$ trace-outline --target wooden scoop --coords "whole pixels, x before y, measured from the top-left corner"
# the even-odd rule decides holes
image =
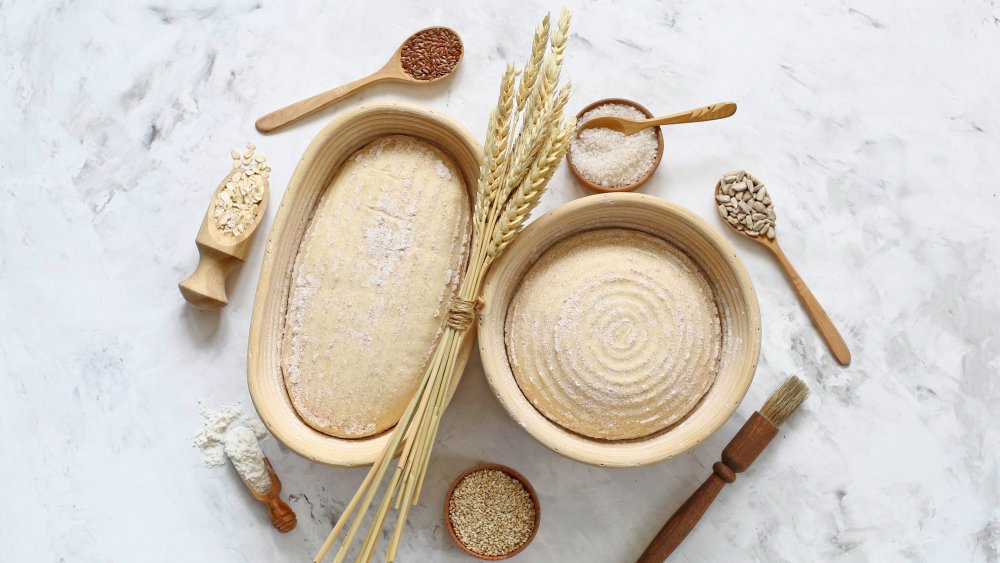
[[[815,327],[827,345],[832,354],[841,365],[849,365],[851,361],[851,353],[842,336],[814,295],[786,257],[778,243],[776,235],[772,240],[766,236],[752,236],[741,230],[727,221],[723,221],[734,230],[766,247],[774,254],[788,279],[796,291],[802,305],[809,315]],[[716,184],[715,196],[721,195],[722,179]]]
[[[578,128],[578,132],[592,128],[608,128],[627,135],[631,135],[646,128],[657,126],[708,121],[726,118],[733,115],[738,108],[734,102],[720,102],[712,105],[701,107],[670,115],[642,120],[632,120],[611,116],[599,117],[586,121]]]
[[[220,193],[238,170],[234,169],[221,182],[215,191],[196,239],[196,245],[199,251],[200,257],[196,270],[187,278],[179,282],[179,289],[183,297],[195,307],[204,310],[220,309],[229,303],[226,293],[226,280],[228,275],[236,266],[245,261],[250,249],[250,240],[264,216],[269,193],[269,186],[267,175],[263,176],[263,197],[259,204],[257,217],[253,224],[237,236],[227,235],[217,227],[214,214],[217,199]],[[247,148],[251,155],[253,149]]]
[[[373,74],[292,104],[263,116],[255,122],[256,129],[262,133],[268,133],[323,109],[336,102],[378,83],[387,82],[399,82],[415,84],[428,84],[440,80],[453,73],[461,61],[464,50],[459,35],[449,28],[438,26],[423,29],[413,34],[403,42],[384,66]],[[419,78],[405,69],[403,62],[403,52],[405,48],[419,49],[424,47],[423,39],[429,34],[449,34],[458,42],[459,48],[458,59],[446,63],[451,66],[442,76]]]
[[[264,457],[264,464],[272,483],[271,490],[263,494],[256,492],[252,486],[241,475],[241,479],[255,498],[268,507],[271,520],[275,528],[285,534],[297,526],[297,517],[293,510],[280,498],[281,484],[268,459]]]

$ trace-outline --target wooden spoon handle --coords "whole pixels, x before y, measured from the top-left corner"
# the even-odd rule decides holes
[[[779,246],[775,243],[769,245],[796,291],[803,306],[809,315],[813,323],[833,355],[841,365],[849,365],[851,361],[851,353],[842,336],[811,291],[788,260]]]
[[[255,124],[257,130],[262,133],[268,133],[323,109],[330,105],[374,84],[392,79],[390,74],[383,69],[373,74],[294,103],[260,117]]]
[[[735,103],[731,102],[722,102],[689,110],[663,117],[651,119],[644,122],[644,127],[675,124],[699,122],[726,118],[733,115],[736,111],[737,107]]]

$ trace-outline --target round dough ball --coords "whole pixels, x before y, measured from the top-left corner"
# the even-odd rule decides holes
[[[717,377],[721,347],[720,318],[706,275],[681,250],[661,239],[639,231],[624,229],[600,229],[577,234],[550,247],[530,268],[513,297],[506,317],[505,336],[509,359],[517,383],[532,405],[556,424],[584,436],[609,440],[637,439],[659,432],[683,418],[702,398]]]

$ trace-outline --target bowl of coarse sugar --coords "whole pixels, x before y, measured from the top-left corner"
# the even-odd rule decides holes
[[[630,136],[608,128],[594,127],[576,133],[567,152],[567,160],[571,172],[579,183],[590,190],[598,193],[634,191],[648,181],[661,161],[664,145],[661,127],[649,127]],[[620,98],[609,98],[594,102],[581,110],[577,115],[578,127],[591,119],[608,116],[634,120],[640,120],[655,117],[649,110],[637,102]]]
[[[471,556],[484,560],[500,560],[510,558],[524,550],[534,538],[540,523],[540,508],[537,494],[528,481],[517,471],[503,465],[485,463],[467,469],[454,480],[445,498],[444,517],[449,534],[458,547]]]

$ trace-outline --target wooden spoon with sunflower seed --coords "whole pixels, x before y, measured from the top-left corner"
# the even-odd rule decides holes
[[[717,183],[715,189],[715,198],[720,215],[730,227],[766,247],[774,254],[819,333],[838,362],[845,366],[850,364],[851,354],[843,338],[816,298],[788,260],[779,245],[776,237],[774,205],[766,188],[758,179],[745,171],[726,173]]]

